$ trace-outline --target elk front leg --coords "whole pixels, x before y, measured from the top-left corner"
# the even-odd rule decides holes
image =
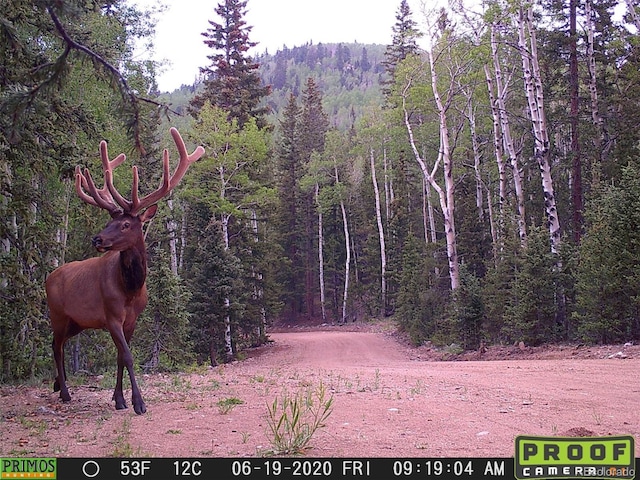
[[[136,414],[141,414],[146,412],[146,406],[143,400],[135,378],[133,363],[133,357],[129,348],[128,342],[121,328],[117,328],[116,330],[111,332],[113,340],[118,350],[118,355],[117,360],[118,366],[116,384],[113,397],[116,405],[116,409],[123,409],[127,408],[123,393],[123,378],[124,368],[126,367],[129,375],[132,392],[132,403]]]

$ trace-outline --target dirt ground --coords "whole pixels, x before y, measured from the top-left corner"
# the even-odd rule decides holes
[[[323,427],[316,430],[303,454],[309,457],[512,457],[516,435],[582,436],[633,435],[640,440],[640,346],[626,345],[599,347],[573,346],[534,349],[523,345],[489,348],[482,352],[457,354],[454,349],[410,348],[388,324],[342,327],[282,328],[270,334],[271,344],[255,349],[242,361],[189,373],[138,375],[148,412],[138,417],[131,409],[116,411],[111,400],[113,378],[70,377],[72,402],[63,404],[51,389],[52,381],[36,386],[3,386],[0,390],[0,456],[106,457],[111,456],[159,457],[254,457],[274,454],[273,436],[268,429],[269,409],[277,399],[325,390],[325,400],[332,399],[331,411]],[[640,442],[636,442],[636,456],[640,456]]]

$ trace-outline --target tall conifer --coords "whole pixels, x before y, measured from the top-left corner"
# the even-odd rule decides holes
[[[267,125],[264,116],[269,111],[267,107],[259,105],[262,98],[270,94],[271,88],[263,85],[258,72],[259,64],[254,62],[247,54],[248,50],[258,44],[249,40],[249,34],[252,28],[246,24],[245,19],[247,0],[225,0],[214,9],[216,13],[221,19],[221,23],[209,20],[211,27],[202,33],[206,45],[216,52],[207,57],[211,62],[210,66],[200,69],[204,77],[204,90],[193,98],[190,105],[192,113],[195,117],[206,101],[229,112],[229,120],[237,119],[239,129],[252,117],[256,119],[257,125],[261,128]]]
[[[388,98],[391,92],[390,85],[393,84],[397,65],[408,56],[419,52],[419,48],[417,44],[417,39],[421,37],[422,33],[417,29],[417,24],[412,17],[412,13],[408,4],[407,0],[402,0],[396,14],[396,23],[392,28],[393,34],[392,43],[386,47],[385,58],[383,64],[388,77],[384,83],[383,91]]]

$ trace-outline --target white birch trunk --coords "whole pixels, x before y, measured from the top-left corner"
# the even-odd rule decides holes
[[[423,231],[425,244],[429,244],[429,230],[430,232],[429,223],[429,210],[430,200],[428,197],[428,189],[429,189],[427,180],[423,176],[422,181],[422,207],[423,227]]]
[[[230,317],[227,312],[224,319],[224,325],[225,327],[224,334],[225,352],[226,360],[229,361],[233,358],[232,332],[231,331]],[[225,251],[229,251],[230,248],[229,239],[228,227],[230,215],[222,213],[221,220]],[[230,308],[230,300],[228,296],[224,298],[224,303],[225,311],[228,312]]]
[[[180,250],[178,262],[178,271],[183,271],[183,265],[184,253],[186,248],[187,240],[187,224],[186,211],[182,210],[182,215],[180,240],[179,247],[180,245]]]
[[[168,199],[167,204],[171,213],[167,221],[167,228],[169,236],[170,261],[171,269],[172,273],[177,276],[178,272],[177,243],[177,223],[174,218],[174,208],[173,199]]]
[[[254,298],[261,302],[264,295],[262,286],[263,274],[255,269],[255,265],[252,265],[252,274],[258,281],[260,286],[254,286]],[[261,340],[265,337],[267,329],[267,322],[266,311],[263,304],[261,304],[261,324],[258,331],[258,335]],[[251,212],[251,225],[254,236],[254,241],[257,245],[259,241],[259,236],[257,214],[256,210],[252,207]]]
[[[476,126],[475,111],[471,102],[471,98],[469,98],[469,105],[468,118],[472,143],[472,148],[474,160],[474,170],[476,185],[476,206],[478,214],[478,219],[481,223],[484,221],[483,198],[483,183],[481,173],[481,157],[479,143],[476,130]]]
[[[521,6],[518,16],[518,24],[519,48],[522,59],[525,88],[534,135],[534,155],[539,165],[545,201],[545,207],[550,239],[551,253],[558,254],[560,242],[560,227],[552,178],[549,158],[550,152],[550,143],[548,135],[544,106],[544,99],[537,53],[537,44],[533,22],[533,12],[531,6],[525,11]],[[527,36],[529,41],[527,49]]]
[[[383,317],[386,313],[386,265],[387,261],[386,256],[386,250],[385,237],[382,218],[381,208],[380,195],[376,174],[375,162],[373,148],[370,151],[370,160],[371,176],[374,190],[375,202],[376,218],[379,237],[381,269],[381,277],[380,281],[381,287],[381,314]]]
[[[345,205],[343,200],[341,200],[340,205],[342,214],[345,242],[346,253],[345,264],[345,275],[343,295],[342,321],[343,325],[347,320],[347,309],[349,285],[351,256],[351,245],[349,232]]]
[[[521,242],[524,246],[527,237],[524,194],[522,176],[519,165],[518,154],[515,147],[511,132],[509,119],[506,108],[506,98],[508,91],[506,82],[503,82],[503,78],[502,69],[498,53],[498,46],[496,35],[495,26],[491,25],[491,48],[496,84],[496,97],[504,147],[509,157],[516,199],[518,232]]]
[[[391,167],[388,161],[386,147],[383,147],[383,162],[384,180],[385,198],[386,220],[387,224],[390,222],[391,214],[390,208],[394,200],[393,182],[390,173]]]
[[[453,176],[453,169],[451,156],[450,139],[449,131],[447,121],[447,113],[438,90],[438,79],[432,50],[427,51],[431,73],[431,80],[434,97],[439,115],[440,131],[440,150],[442,157],[443,168],[445,187],[444,196],[441,196],[441,204],[443,212],[446,243],[450,277],[452,290],[456,290],[459,286],[460,282],[459,273],[459,263],[457,253],[457,244],[455,224],[455,201],[454,194],[455,186]]]
[[[345,259],[345,276],[343,293],[342,310],[341,323],[346,323],[347,317],[347,312],[348,294],[350,274],[351,254],[351,243],[348,225],[347,215],[344,200],[340,197],[340,206],[342,215],[344,236],[345,240],[345,250],[346,254]],[[340,185],[338,169],[334,159],[334,165],[335,185],[338,186]]]
[[[637,3],[633,0],[626,0],[627,7],[632,20],[637,30],[637,33],[640,33],[640,17],[636,12],[636,7]]]
[[[224,298],[224,303],[226,314],[224,320],[224,324],[225,328],[224,333],[225,355],[227,361],[231,361],[234,355],[233,350],[231,326],[229,313],[230,305],[230,300],[228,296]],[[230,218],[230,214],[222,213],[221,216],[221,222],[224,245],[224,249],[228,252],[230,249],[229,233],[228,228]],[[226,195],[226,187],[225,170],[223,166],[219,166],[220,182],[220,197],[224,202]]]
[[[430,172],[416,145],[412,127],[409,119],[409,115],[406,105],[406,96],[411,85],[411,81],[405,86],[402,98],[402,104],[404,116],[404,121],[415,158],[421,169],[423,176],[438,194],[443,215],[451,289],[456,290],[460,284],[454,213],[454,199],[453,194],[454,186],[446,111],[437,90],[437,75],[434,68],[433,54],[430,50],[428,54],[431,71],[432,86],[439,115],[440,127],[440,143],[439,156]],[[435,174],[438,170],[441,162],[443,163],[445,186],[444,190],[435,179]]]
[[[323,323],[327,321],[326,312],[325,286],[324,273],[324,263],[323,246],[324,242],[323,229],[323,217],[322,210],[319,199],[319,184],[315,183],[315,197],[318,213],[318,251],[319,273],[320,298],[322,319]]]
[[[506,201],[506,171],[504,159],[503,137],[500,125],[500,120],[499,111],[495,96],[493,84],[493,79],[488,65],[484,65],[484,70],[487,83],[491,111],[493,124],[493,135],[494,153],[498,169],[499,181],[498,189],[499,195],[499,215],[502,223],[504,212],[504,205]]]
[[[587,62],[589,73],[589,89],[591,104],[591,114],[593,123],[596,128],[596,134],[594,137],[594,144],[595,150],[598,155],[602,155],[602,148],[605,142],[604,120],[600,114],[598,97],[596,64],[594,52],[594,44],[595,26],[593,18],[595,13],[592,8],[592,0],[585,0],[585,9],[587,40]],[[631,4],[629,9],[633,11]]]

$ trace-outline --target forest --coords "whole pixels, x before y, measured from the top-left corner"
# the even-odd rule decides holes
[[[203,37],[212,54],[202,61],[200,81],[171,92],[159,92],[155,79],[161,65],[138,54],[141,44],[151,49],[156,15],[121,0],[0,0],[0,383],[49,376],[52,368],[51,333],[44,284],[48,274],[64,263],[97,256],[90,239],[107,224],[108,214],[79,200],[75,188],[75,166],[82,165],[101,181],[99,142],[106,139],[111,155],[127,154],[125,165],[114,171],[114,184],[124,193],[131,187],[131,165],[139,166],[141,193],[155,189],[162,175],[161,152],[166,148],[174,165],[178,158],[168,127],[178,127],[190,150],[201,144],[206,151],[146,226],[149,302],[138,321],[131,347],[139,370],[178,370],[200,363],[216,364],[243,357],[245,350],[268,341],[271,324],[309,322],[339,324],[390,318],[416,346],[428,341],[462,351],[492,344],[609,343],[640,341],[640,9],[633,0],[492,0],[482,3],[455,0],[431,12],[412,12],[405,0],[399,0],[388,45],[307,44],[251,57],[251,27],[243,20],[249,0],[219,0]],[[115,349],[108,333],[88,329],[67,342],[68,372],[99,373],[115,368]]]

